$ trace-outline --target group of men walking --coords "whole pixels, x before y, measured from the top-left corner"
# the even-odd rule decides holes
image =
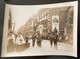
[[[42,39],[40,34],[38,32],[37,35],[33,35],[32,38],[32,46],[34,47],[35,46],[35,42],[37,42],[37,46],[41,47],[41,45]]]
[[[54,41],[54,48],[58,49],[57,48],[57,43],[59,39],[59,35],[56,33],[53,32],[49,34],[49,38],[48,38],[50,41],[51,48],[53,44]]]
[[[48,33],[46,40],[49,40],[50,42],[51,48],[53,44],[54,42],[54,48],[58,49],[57,48],[57,43],[59,39],[59,35],[58,31],[54,30],[56,31]],[[41,43],[44,38],[38,33],[37,35],[33,35],[32,38],[32,45],[34,48],[35,44],[36,39],[37,41],[37,46],[41,47]]]

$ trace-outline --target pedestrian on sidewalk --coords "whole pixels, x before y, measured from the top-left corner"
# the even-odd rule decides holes
[[[32,37],[32,46],[34,47],[35,46],[35,42],[36,36],[34,34]]]
[[[57,48],[58,37],[58,31],[56,27],[55,28],[53,32],[53,36],[54,44],[54,48],[58,49]]]
[[[41,43],[42,39],[41,41],[41,36],[39,32],[37,32],[38,37],[37,38],[37,46],[41,47]]]
[[[51,47],[52,49],[53,41],[53,37],[52,33],[49,33],[49,38]]]
[[[55,33],[54,38],[54,48],[58,49],[57,48],[57,44],[58,40],[58,33]]]

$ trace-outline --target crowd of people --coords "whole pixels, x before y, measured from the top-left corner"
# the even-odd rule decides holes
[[[58,31],[53,31],[55,32],[51,32],[46,35],[46,37],[46,38],[44,38],[45,36],[40,35],[40,33],[38,31],[37,34],[34,34],[30,37],[32,38],[29,38],[27,32],[24,36],[24,34],[20,34],[14,35],[16,34],[10,33],[10,35],[8,37],[8,45],[7,45],[9,50],[11,48],[15,49],[16,44],[18,46],[24,46],[22,45],[27,46],[29,46],[26,48],[30,47],[31,42],[30,44],[29,40],[32,40],[32,47],[36,46],[35,45],[36,42],[37,44],[37,46],[41,47],[42,46],[42,42],[44,39],[49,41],[50,41],[51,48],[52,47],[54,42],[54,48],[58,49],[57,48],[57,43],[60,38],[59,39],[59,35]],[[22,49],[22,48],[21,47],[21,49]]]

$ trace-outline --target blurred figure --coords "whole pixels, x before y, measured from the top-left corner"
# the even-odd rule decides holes
[[[25,44],[26,43],[22,35],[20,33],[16,39],[16,44],[18,45]]]
[[[24,37],[25,42],[26,41],[27,44],[28,42],[28,38],[27,33],[23,35]]]
[[[39,47],[41,47],[41,36],[39,36]]]
[[[7,48],[7,52],[14,52],[15,50],[15,35],[12,33],[10,33],[8,37],[8,41]]]
[[[35,42],[36,36],[34,34],[32,37],[32,46],[34,47],[35,46]]]
[[[58,40],[58,35],[55,35],[54,40],[54,48],[58,49],[57,48],[57,44]]]
[[[54,38],[54,48],[58,49],[57,48],[58,37],[58,29],[57,31],[56,26],[53,33],[54,37],[53,40]]]
[[[53,37],[52,33],[49,33],[48,35],[49,37],[48,38],[50,41],[51,49],[52,47],[53,41]]]
[[[41,36],[38,30],[37,35],[37,46],[41,47]]]

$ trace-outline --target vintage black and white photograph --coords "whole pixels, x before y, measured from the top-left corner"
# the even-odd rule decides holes
[[[5,23],[7,20],[7,23],[5,24],[7,28],[5,32],[7,32],[7,34],[5,34],[6,38],[6,43],[3,44],[6,44],[6,56],[28,56],[45,55],[70,55],[74,56],[74,49],[73,51],[74,47],[74,44],[78,43],[77,42],[77,37],[76,39],[77,33],[76,35],[76,30],[73,29],[77,27],[77,17],[76,13],[77,7],[76,8],[74,7],[78,5],[74,2],[70,2],[68,6],[67,3],[63,3],[61,6],[58,4],[39,5],[12,5],[6,4],[6,8],[5,21],[6,19]],[[76,52],[75,57],[77,53],[78,52]]]

